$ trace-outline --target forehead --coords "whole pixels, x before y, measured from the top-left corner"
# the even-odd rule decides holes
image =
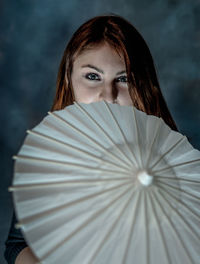
[[[120,65],[125,65],[124,58],[122,52],[116,51],[113,47],[106,43],[104,44],[98,45],[88,48],[87,48],[82,52],[77,55],[74,60],[74,64],[77,65],[79,65],[83,63],[88,63],[95,62],[99,64],[103,64]]]

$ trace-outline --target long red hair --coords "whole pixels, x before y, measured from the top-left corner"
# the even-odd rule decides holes
[[[62,109],[75,101],[71,78],[74,60],[84,51],[90,48],[94,47],[103,43],[107,43],[116,50],[119,54],[123,54],[126,66],[127,74],[129,82],[129,92],[134,106],[138,109],[149,114],[160,117],[174,130],[178,130],[174,121],[168,109],[167,105],[161,92],[153,60],[149,49],[145,41],[135,27],[119,15],[110,14],[112,15],[107,15],[97,16],[89,20],[79,27],[72,37],[65,49],[58,71],[56,89],[56,93],[51,111]]]

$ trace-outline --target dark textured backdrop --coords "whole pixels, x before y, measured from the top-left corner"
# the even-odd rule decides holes
[[[169,108],[175,120],[180,131],[188,137],[195,148],[200,149],[200,77],[199,73],[200,65],[200,0],[194,0],[95,0],[69,0],[44,0],[40,1],[32,0],[0,0],[0,81],[1,95],[0,99],[1,111],[0,128],[1,160],[0,225],[0,264],[5,263],[2,256],[4,247],[3,243],[6,238],[11,219],[13,209],[11,195],[6,191],[12,180],[13,166],[12,156],[17,153],[24,139],[26,130],[32,128],[41,121],[51,107],[55,90],[56,76],[60,60],[66,44],[74,31],[86,20],[96,15],[112,12],[123,16],[131,22],[142,34],[149,46],[155,62],[161,87]]]

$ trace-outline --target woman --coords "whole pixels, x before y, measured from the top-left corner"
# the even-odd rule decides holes
[[[149,50],[143,38],[133,26],[123,18],[117,15],[105,15],[94,17],[85,23],[74,33],[65,50],[61,62],[58,73],[56,94],[51,111],[62,109],[67,106],[73,104],[74,101],[88,103],[104,100],[122,105],[133,105],[140,110],[152,115],[160,117],[173,129],[177,131],[177,127],[171,116],[161,92],[157,78],[153,60]],[[5,257],[9,263],[24,264],[35,263],[37,260],[23,239],[21,233],[16,231],[14,227],[14,218],[6,244]]]

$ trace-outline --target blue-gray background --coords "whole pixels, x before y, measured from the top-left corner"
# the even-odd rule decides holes
[[[8,233],[13,208],[11,194],[6,191],[11,182],[13,171],[13,165],[12,156],[17,153],[24,139],[26,130],[32,128],[41,121],[51,107],[54,95],[57,71],[65,47],[73,32],[84,22],[93,16],[110,12],[118,14],[125,17],[139,30],[150,47],[155,63],[161,87],[169,108],[180,131],[187,136],[194,147],[200,149],[200,77],[199,73],[200,65],[200,4],[199,0],[94,0],[57,0],[44,0],[40,1],[32,0],[0,0],[0,81],[1,95],[0,99],[1,111],[0,128],[1,160],[0,225],[0,264],[5,263],[2,256],[4,247],[3,243]]]

